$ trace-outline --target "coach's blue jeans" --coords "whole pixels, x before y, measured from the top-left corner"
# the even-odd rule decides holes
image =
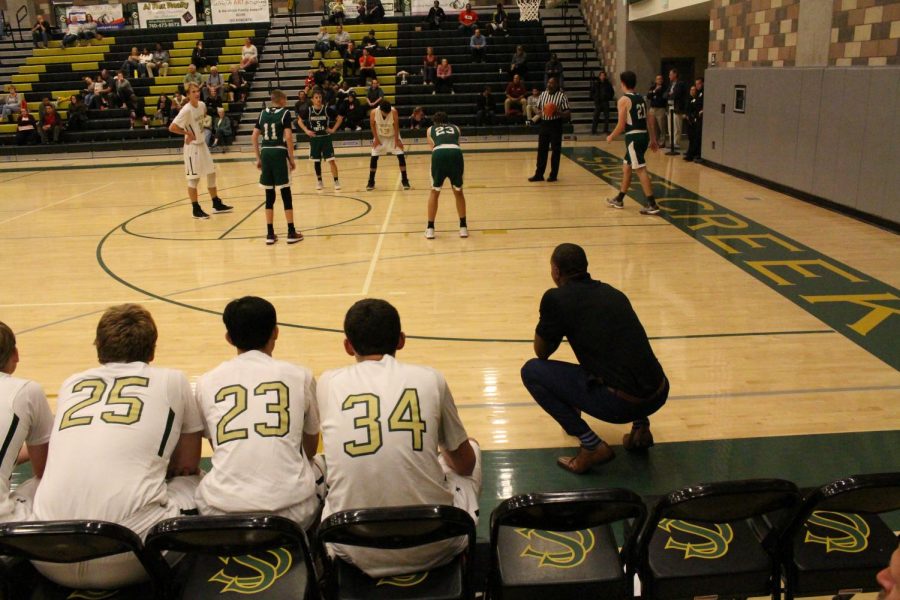
[[[647,417],[655,412],[665,403],[668,393],[668,388],[656,398],[639,403],[632,403],[616,395],[607,387],[601,384],[587,371],[578,365],[560,361],[534,358],[525,363],[521,370],[522,381],[529,392],[540,406],[561,425],[568,435],[578,437],[592,430],[581,416],[582,411],[604,422],[619,424],[633,422],[644,424],[649,423]]]

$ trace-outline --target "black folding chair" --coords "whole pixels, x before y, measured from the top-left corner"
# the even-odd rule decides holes
[[[103,521],[50,521],[38,522],[9,523],[0,525],[0,555],[8,557],[51,563],[75,563],[132,552],[147,572],[150,585],[133,586],[119,590],[117,594],[109,597],[118,599],[165,598],[165,589],[170,570],[164,558],[158,553],[145,548],[136,534],[123,526]],[[65,598],[75,591],[39,578],[36,584],[13,592],[14,598]]]
[[[196,516],[172,518],[159,523],[151,529],[146,540],[146,548],[159,552],[167,550],[186,554],[177,566],[168,593],[170,598],[182,598],[194,600],[221,598],[224,593],[252,594],[255,598],[272,599],[318,598],[319,590],[317,576],[305,534],[302,528],[289,519],[267,514],[235,514],[231,515],[200,517]]]
[[[360,570],[337,557],[327,562],[327,591],[329,596],[343,600],[360,599],[413,599],[426,600],[473,598],[471,562],[474,555],[475,541],[475,525],[470,515],[462,509],[439,505],[412,506],[349,510],[331,515],[321,524],[317,536],[323,556],[327,556],[325,544],[338,544],[380,549],[405,549],[459,537],[466,537],[466,549],[447,564],[423,573],[380,579],[370,578]]]
[[[794,517],[785,530],[780,545],[780,553],[785,579],[785,595],[788,600],[798,596],[847,596],[857,593],[877,591],[881,588],[875,580],[876,573],[888,565],[892,552],[897,548],[898,538],[878,514],[900,510],[900,473],[857,475],[832,482],[813,491],[805,497]]]
[[[642,597],[663,600],[688,599],[700,596],[738,597],[765,596],[780,597],[780,578],[776,554],[777,540],[787,511],[795,507],[800,497],[794,483],[776,479],[761,479],[694,485],[668,494],[659,500],[652,510],[639,539],[637,553]],[[749,519],[767,514],[772,516],[773,527],[767,538],[761,540],[754,532]]]
[[[633,597],[634,564],[632,555],[634,543],[646,517],[646,509],[640,497],[630,491],[622,489],[598,489],[581,491],[527,494],[513,497],[500,504],[491,514],[491,558],[490,591],[492,598],[538,600],[583,597],[629,599]],[[627,533],[620,552],[611,524],[628,521]]]

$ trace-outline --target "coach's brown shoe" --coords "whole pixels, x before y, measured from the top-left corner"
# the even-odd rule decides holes
[[[634,428],[627,434],[623,438],[623,446],[626,451],[633,452],[642,452],[647,450],[654,445],[654,439],[649,427]]]
[[[582,474],[588,471],[592,467],[596,465],[601,465],[609,462],[615,458],[615,453],[612,448],[602,441],[599,446],[592,450],[588,450],[581,447],[577,455],[573,457],[559,457],[556,462],[560,467],[570,472],[577,474]]]

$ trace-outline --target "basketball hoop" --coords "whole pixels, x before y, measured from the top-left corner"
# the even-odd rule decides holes
[[[524,22],[531,21],[538,21],[539,19],[540,0],[516,0],[520,13],[520,21]]]

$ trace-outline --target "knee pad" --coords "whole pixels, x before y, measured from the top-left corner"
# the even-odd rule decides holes
[[[378,161],[379,157],[377,156],[372,156],[370,159],[370,170],[373,170],[377,168]]]
[[[274,208],[275,200],[275,190],[266,188],[265,191],[265,209],[270,210]]]
[[[207,175],[207,184],[208,188],[216,188],[216,173],[212,173]]]
[[[399,164],[402,167],[406,167],[406,162],[405,155],[401,154],[397,156]]]
[[[292,192],[290,187],[284,187],[280,190],[284,208],[284,210],[293,210],[292,197]],[[274,199],[274,189],[273,191],[273,201]]]
[[[187,179],[187,184],[189,188],[193,189],[197,189],[199,181],[199,179],[197,178]]]

